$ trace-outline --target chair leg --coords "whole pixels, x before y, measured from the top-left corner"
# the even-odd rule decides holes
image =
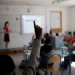
[[[66,55],[68,55],[68,50],[66,50]]]
[[[53,75],[52,71],[51,73],[50,71],[50,75]]]
[[[47,71],[46,73],[45,71],[45,75],[48,75]]]
[[[71,75],[71,61],[69,61],[69,74]]]
[[[63,57],[63,49],[61,49],[61,57]]]
[[[62,75],[63,75],[63,71],[61,70],[60,70]]]

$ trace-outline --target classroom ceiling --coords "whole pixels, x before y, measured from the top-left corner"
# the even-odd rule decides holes
[[[54,5],[52,6],[57,5],[60,6],[58,5],[63,6],[74,6],[75,4],[75,0],[0,0],[0,4],[19,4],[32,5]]]

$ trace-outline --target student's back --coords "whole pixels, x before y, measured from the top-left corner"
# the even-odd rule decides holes
[[[41,64],[46,65],[46,63],[49,58],[52,54],[52,48],[53,50],[51,43],[50,45],[51,41],[51,40],[48,36],[45,41],[45,45],[41,47],[40,53],[41,59]]]
[[[42,59],[41,63],[42,62],[45,63],[49,58],[51,54],[52,56],[52,46],[50,45],[45,45],[41,47],[40,55]]]
[[[45,44],[45,45],[41,47],[41,51],[45,51],[43,52],[47,53],[49,52],[53,49],[51,44]]]

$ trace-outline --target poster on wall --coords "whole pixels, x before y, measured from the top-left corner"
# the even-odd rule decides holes
[[[60,13],[58,12],[51,12],[51,27],[52,29],[56,28],[60,28]]]

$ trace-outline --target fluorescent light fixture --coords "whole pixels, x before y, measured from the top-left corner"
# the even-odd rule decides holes
[[[63,1],[70,1],[68,0],[56,0],[52,1],[52,4],[57,3],[59,3]]]

